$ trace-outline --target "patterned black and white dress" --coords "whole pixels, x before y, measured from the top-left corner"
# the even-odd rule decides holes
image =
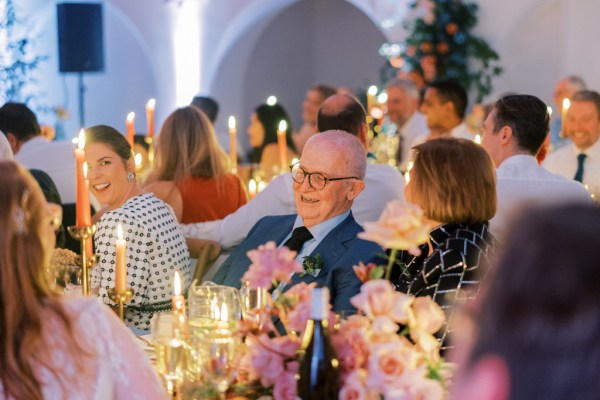
[[[156,312],[168,310],[171,306],[174,272],[179,269],[183,278],[182,284],[185,291],[190,282],[191,271],[187,246],[179,225],[170,207],[151,193],[146,193],[131,198],[120,207],[104,214],[96,224],[97,230],[94,236],[98,265],[92,269],[92,287],[99,287],[99,295],[105,304],[113,304],[108,297],[107,290],[115,287],[115,242],[117,235],[117,226],[121,223],[127,245],[127,282],[134,292],[134,296],[126,305],[125,321],[128,326],[148,330],[151,317]]]
[[[475,298],[478,293],[480,284],[487,275],[495,253],[496,241],[489,231],[487,222],[467,225],[461,224],[443,224],[432,230],[429,235],[432,248],[430,253],[429,244],[420,245],[422,254],[416,257],[405,251],[399,252],[397,259],[406,267],[406,274],[400,274],[400,270],[397,265],[392,275],[392,282],[396,284],[396,290],[416,296],[431,296],[434,301],[441,305],[446,314],[446,324],[438,335],[442,343],[442,349],[449,347],[447,337],[452,329],[452,315],[457,304],[463,304]]]

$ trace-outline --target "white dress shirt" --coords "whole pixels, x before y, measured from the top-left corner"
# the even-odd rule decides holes
[[[14,160],[14,156],[12,150],[12,149],[8,140],[4,133],[0,130],[0,161],[5,160],[13,161]]]
[[[600,190],[600,138],[591,146],[583,151],[578,149],[575,144],[571,143],[560,148],[549,154],[543,163],[543,167],[554,173],[561,175],[569,179],[574,179],[578,164],[577,158],[580,153],[585,153],[587,157],[584,162],[583,184],[589,185],[595,187],[596,191]]]
[[[461,124],[453,128],[450,132],[451,136],[457,138],[461,138],[465,139],[474,140],[476,136],[472,133],[469,130],[465,122],[462,122]]]
[[[235,212],[221,220],[199,223],[182,225],[184,236],[217,241],[225,248],[230,248],[239,244],[247,235],[250,230],[259,219],[268,215],[284,215],[297,213],[294,197],[293,182],[290,172],[277,177],[261,192],[254,198]],[[404,180],[401,174],[391,166],[383,164],[367,164],[365,180],[365,188],[354,201],[351,209],[354,217],[359,224],[377,220],[388,202],[396,199],[404,201]]]
[[[552,173],[541,167],[533,156],[525,155],[513,155],[503,161],[497,169],[497,213],[490,221],[490,229],[492,233],[499,241],[503,241],[506,233],[512,225],[519,222],[513,218],[526,208],[543,206],[568,202],[576,202],[586,204],[592,204],[591,197],[580,183]]]
[[[427,135],[428,129],[425,117],[421,112],[415,111],[412,115],[402,127],[398,127],[398,130],[402,138],[401,146],[401,163],[404,167],[408,162],[411,155],[411,150],[412,144],[416,137],[423,135]]]

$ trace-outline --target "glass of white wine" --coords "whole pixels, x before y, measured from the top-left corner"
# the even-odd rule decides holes
[[[253,331],[260,330],[263,326],[265,322],[265,316],[267,316],[271,306],[271,296],[266,288],[250,288],[246,282],[240,290],[241,303],[242,319],[250,330]]]
[[[218,329],[204,330],[197,335],[198,353],[204,379],[214,387],[219,395],[220,399],[224,399],[227,390],[236,377],[242,350],[241,346],[242,340],[238,332],[227,329]]]
[[[155,314],[151,320],[151,335],[154,342],[156,358],[156,366],[157,370],[164,380],[165,386],[172,390],[178,388],[183,381],[185,371],[186,357],[186,344],[184,338],[184,327],[179,316],[172,312],[166,312]]]

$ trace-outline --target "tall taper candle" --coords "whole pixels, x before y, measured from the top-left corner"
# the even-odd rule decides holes
[[[124,293],[127,289],[127,277],[126,254],[126,242],[123,236],[123,229],[120,223],[117,228],[117,239],[115,243],[116,250],[115,273],[115,289],[118,294]]]
[[[127,136],[127,140],[133,150],[135,131],[134,125],[135,113],[131,112],[127,115],[126,120]]]
[[[81,129],[79,134],[77,148],[75,149],[76,169],[76,225],[79,227],[87,226],[91,225],[91,217],[89,191],[89,182],[86,186],[85,153],[84,149],[85,145],[85,133],[84,129]]]
[[[154,98],[153,98],[148,101],[146,105],[147,125],[147,138],[153,138],[154,136],[154,114],[155,106],[156,102]]]
[[[287,123],[285,120],[281,120],[279,124],[277,133],[278,143],[281,171],[284,172],[287,167],[287,143],[286,139]]]
[[[229,155],[231,162],[231,167],[234,172],[237,168],[237,136],[236,121],[234,116],[230,116],[229,119],[228,124],[230,140]]]

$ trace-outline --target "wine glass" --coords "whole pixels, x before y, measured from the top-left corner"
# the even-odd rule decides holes
[[[190,329],[190,334],[194,335],[197,330],[210,329],[215,327],[217,321],[224,328],[234,329],[241,317],[240,295],[237,289],[230,287],[218,285],[212,282],[207,282],[198,286],[192,285],[189,290],[188,299],[188,321]]]
[[[246,282],[240,290],[242,320],[245,322],[247,327],[252,331],[261,330],[268,317],[268,312],[271,307],[271,296],[266,288],[250,288]]]
[[[172,312],[166,312],[155,314],[151,320],[151,333],[154,343],[156,358],[156,367],[158,372],[163,378],[167,388],[176,388],[182,383],[185,370],[186,346],[184,339],[184,332],[179,315]]]
[[[198,334],[196,338],[199,359],[204,379],[212,384],[219,394],[219,399],[224,399],[227,390],[236,377],[242,350],[241,345],[242,341],[240,335],[236,332],[229,329],[218,329],[204,330]]]

